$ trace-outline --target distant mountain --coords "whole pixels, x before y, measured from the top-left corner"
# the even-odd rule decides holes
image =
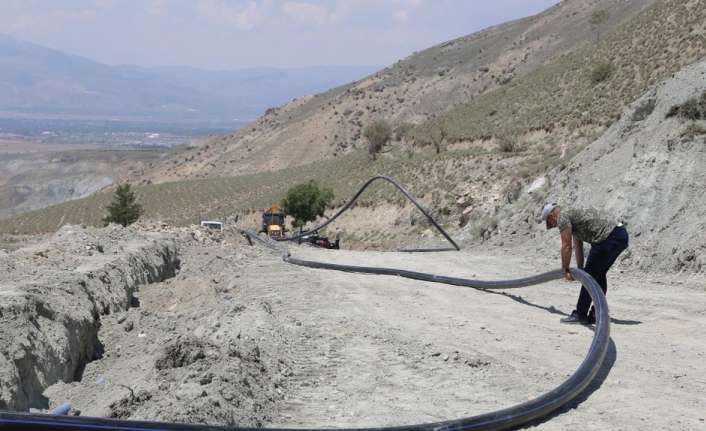
[[[568,97],[559,104],[551,99],[575,82],[584,83],[586,72],[594,63],[581,64],[582,59],[599,48],[610,46],[621,53],[631,49],[633,36],[649,41],[651,45],[637,46],[630,55],[646,65],[639,75],[626,66],[623,73],[630,73],[637,79],[643,79],[650,68],[660,68],[652,59],[662,55],[665,41],[652,40],[651,36],[660,34],[663,17],[654,17],[654,11],[679,11],[679,17],[699,17],[698,12],[682,13],[691,2],[646,0],[564,0],[537,15],[506,23],[436,45],[415,53],[367,77],[310,97],[303,97],[268,112],[256,121],[227,137],[215,139],[208,147],[195,149],[146,172],[145,176],[153,182],[254,173],[291,167],[365,150],[367,143],[363,132],[367,124],[382,118],[394,128],[397,148],[422,145],[429,138],[421,133],[441,119],[448,130],[447,141],[461,144],[501,135],[511,129],[519,135],[546,128],[560,132],[565,118],[556,115],[544,124],[530,123],[524,119],[531,114],[536,117],[570,107],[579,111],[592,102],[590,87],[574,99]],[[594,13],[602,10],[608,13],[609,19],[600,27],[600,43],[596,42],[599,33],[590,21]],[[619,103],[603,103],[605,109],[618,109],[631,98],[622,96],[623,91],[613,91],[612,95],[621,95]],[[649,82],[641,82],[631,88],[633,98],[646,88]],[[680,57],[680,51],[675,47],[664,52],[674,58]],[[449,114],[476,112],[474,117],[458,115],[447,121]],[[677,36],[686,38],[690,30],[686,26]],[[553,135],[553,142],[565,142],[560,135]],[[695,36],[693,54],[700,53]],[[654,32],[649,34],[639,29],[640,24]],[[571,63],[569,69],[562,66],[577,58],[578,65]],[[515,115],[515,111],[528,112],[526,116]],[[636,22],[627,30],[622,30],[629,22]],[[639,53],[648,49],[653,57]],[[486,108],[487,99],[496,103]],[[547,71],[555,73],[547,80]]]
[[[270,107],[279,105],[299,96],[320,92],[335,86],[364,77],[376,70],[376,66],[320,66],[294,69],[256,68],[227,71],[211,71],[182,66],[147,68],[132,66],[110,66],[0,34],[0,111],[34,114],[65,114],[75,116],[106,116],[143,117],[168,120],[226,120],[255,118]]]

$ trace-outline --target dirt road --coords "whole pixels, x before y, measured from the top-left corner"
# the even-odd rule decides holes
[[[589,328],[561,325],[558,321],[575,303],[579,287],[562,281],[498,294],[383,276],[358,275],[302,268],[285,264],[272,252],[233,245],[214,248],[184,248],[182,271],[175,280],[143,287],[140,309],[131,310],[130,319],[142,316],[128,333],[112,318],[105,321],[100,336],[106,347],[105,358],[88,365],[82,382],[55,386],[46,391],[54,404],[69,399],[87,414],[115,413],[108,406],[126,395],[116,395],[126,371],[136,367],[141,371],[130,374],[130,386],[151,395],[121,417],[206,421],[209,415],[178,413],[195,400],[221,421],[269,426],[324,427],[399,425],[450,419],[494,410],[535,397],[559,384],[580,364],[593,334]],[[605,366],[580,403],[536,425],[541,430],[564,430],[574,425],[589,430],[616,429],[706,429],[706,366],[706,340],[700,335],[706,323],[706,288],[702,279],[621,274],[619,267],[611,274],[609,298],[613,320],[612,341]],[[291,251],[300,258],[396,267],[483,279],[509,278],[555,268],[556,261],[525,258],[511,251],[409,254],[317,250],[293,246]],[[234,342],[244,351],[257,344],[266,373],[259,377],[254,403],[236,407],[223,396],[223,389],[242,390],[222,382],[228,374],[226,354],[205,364],[186,364],[183,373],[168,375],[155,369],[154,362],[177,335],[192,337],[214,347]],[[261,414],[239,415],[232,411],[259,404]],[[144,347],[135,334],[145,334],[152,343]],[[101,376],[106,376],[113,388],[100,387]],[[115,344],[121,345],[122,353],[115,356]],[[96,390],[111,396],[96,397]]]
[[[398,424],[458,417],[493,410],[537,395],[555,386],[576,368],[585,353],[593,333],[583,326],[562,326],[557,320],[572,310],[577,294],[577,285],[559,282],[497,294],[380,276],[355,275],[303,269],[321,282],[307,286],[295,286],[304,298],[316,294],[317,304],[306,302],[313,328],[319,328],[325,340],[342,339],[343,348],[331,343],[320,350],[344,365],[335,367],[335,373],[324,373],[324,383],[317,387],[305,386],[292,394],[293,399],[304,402],[292,410],[292,423],[300,426]],[[706,369],[703,365],[706,343],[699,335],[706,322],[706,304],[704,280],[684,278],[673,282],[670,277],[621,275],[619,267],[612,275],[609,299],[613,319],[611,344],[606,364],[584,402],[538,426],[542,429],[566,429],[573,424],[584,429],[706,429],[705,414]],[[554,267],[557,263],[514,256],[499,258],[500,249],[493,255],[454,253],[411,255],[392,253],[329,252],[298,249],[295,255],[320,260],[404,268],[485,279],[510,278]]]

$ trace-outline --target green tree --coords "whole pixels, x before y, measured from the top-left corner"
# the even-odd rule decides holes
[[[329,188],[320,188],[316,181],[310,180],[309,182],[297,185],[288,190],[285,197],[282,202],[282,206],[285,214],[294,217],[293,227],[302,228],[307,222],[314,221],[318,216],[323,216],[326,207],[330,205],[334,198],[333,191]]]
[[[432,117],[431,121],[429,121],[426,132],[420,137],[417,143],[422,146],[433,146],[436,154],[440,154],[444,148],[448,135],[448,129],[443,119],[436,117]]]
[[[123,184],[118,186],[114,194],[111,204],[107,207],[108,215],[102,219],[104,224],[117,223],[123,226],[127,226],[137,221],[143,212],[142,206],[136,202],[136,197],[129,184]]]
[[[364,128],[363,135],[369,141],[368,152],[372,157],[375,161],[377,153],[381,151],[383,147],[390,139],[392,135],[392,131],[390,125],[384,120],[377,120]]]

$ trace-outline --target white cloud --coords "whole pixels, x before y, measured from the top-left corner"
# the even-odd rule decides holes
[[[268,16],[272,4],[272,0],[252,0],[241,6],[232,6],[224,0],[199,0],[197,4],[198,13],[211,19],[223,21],[233,25],[242,30],[250,30],[262,23]]]
[[[330,14],[328,10],[324,7],[309,3],[294,1],[288,1],[283,4],[282,10],[287,16],[302,24],[310,24],[321,25],[328,21]]]

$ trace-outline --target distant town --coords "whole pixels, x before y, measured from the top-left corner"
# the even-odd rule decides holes
[[[88,145],[116,149],[142,149],[169,148],[186,144],[197,138],[229,133],[243,126],[246,122],[238,120],[217,123],[193,122],[171,123],[166,122],[127,120],[87,120],[8,118],[0,118],[0,139],[27,139],[49,145]]]

